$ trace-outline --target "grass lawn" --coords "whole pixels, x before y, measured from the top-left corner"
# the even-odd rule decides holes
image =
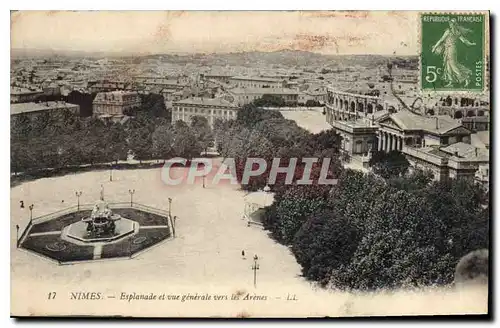
[[[73,261],[89,260],[93,259],[94,246],[79,246],[61,239],[59,235],[42,235],[40,236],[30,236],[22,243],[21,247],[44,255],[62,262]]]
[[[55,219],[38,224],[34,224],[30,232],[33,233],[37,233],[55,231],[60,231],[66,226],[81,220],[82,218],[91,214],[91,210],[86,210],[78,212],[67,214]]]
[[[105,245],[102,250],[101,258],[126,257],[130,255],[130,253],[135,253],[139,251],[152,246],[169,237],[170,233],[169,229],[165,228],[153,228],[151,229],[140,229],[137,234],[130,238],[126,238],[116,243]]]
[[[112,212],[118,214],[128,219],[138,222],[142,226],[166,225],[167,225],[167,218],[159,215],[150,213],[136,209],[130,208],[126,208],[122,209],[113,209]]]

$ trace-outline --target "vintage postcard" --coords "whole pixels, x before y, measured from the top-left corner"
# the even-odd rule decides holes
[[[489,11],[233,11],[11,11],[10,126],[11,146],[11,317],[73,316],[120,317],[290,318],[416,316],[489,314],[490,130]]]

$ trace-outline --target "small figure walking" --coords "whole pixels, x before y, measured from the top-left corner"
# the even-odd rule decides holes
[[[64,203],[64,200],[60,201],[63,203]]]
[[[245,252],[243,249],[241,253],[242,254],[242,258],[245,259]]]
[[[24,202],[22,199],[20,202],[20,208],[25,208],[24,203]]]

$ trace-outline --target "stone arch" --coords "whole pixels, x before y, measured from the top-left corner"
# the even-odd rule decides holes
[[[367,113],[371,114],[372,112],[373,114],[373,106],[370,102],[367,106]]]
[[[338,99],[336,96],[335,101],[335,107],[338,107]]]
[[[344,110],[348,110],[348,101],[346,100],[344,100]]]
[[[458,105],[458,98],[454,98],[454,104],[457,105]]]
[[[357,108],[359,112],[363,112],[364,110],[364,104],[362,103],[358,103],[358,104]]]
[[[353,112],[355,111],[356,107],[355,102],[353,101],[351,101],[350,106],[350,111]]]
[[[485,114],[486,113],[482,110],[480,110],[477,112],[477,116],[484,116]]]
[[[454,118],[457,119],[461,119],[463,117],[463,113],[460,111],[456,111],[454,115]]]
[[[468,112],[467,110],[467,115],[465,116],[470,117],[476,116],[475,115],[474,111],[470,110]]]

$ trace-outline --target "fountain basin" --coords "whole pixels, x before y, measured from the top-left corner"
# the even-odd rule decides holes
[[[136,222],[122,217],[120,220],[115,221],[115,228],[114,233],[107,234],[98,236],[93,236],[88,234],[87,229],[87,223],[83,221],[76,222],[68,226],[64,229],[62,233],[68,237],[76,240],[81,242],[88,243],[109,242],[118,240],[128,236],[134,233],[135,229]]]

